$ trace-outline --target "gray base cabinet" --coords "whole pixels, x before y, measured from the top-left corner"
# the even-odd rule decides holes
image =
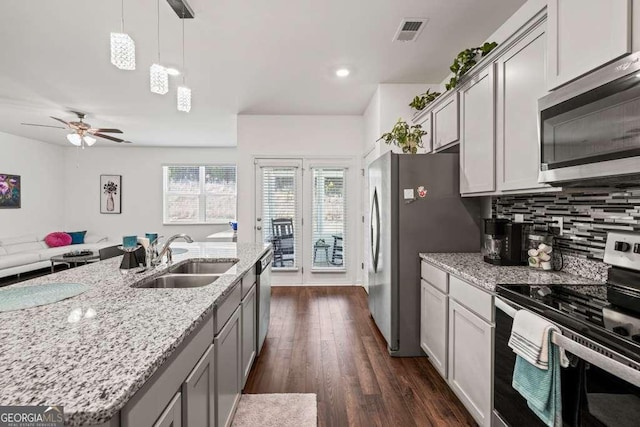
[[[244,388],[252,366],[256,356],[257,344],[257,299],[256,286],[254,285],[241,302],[241,328],[242,342],[241,346],[242,360],[242,388]]]
[[[159,419],[153,425],[153,427],[182,427],[182,413],[181,408],[182,406],[181,393],[177,393],[171,401],[165,410],[161,415]]]
[[[183,384],[182,388],[184,416],[183,417],[185,426],[192,427],[206,427],[213,426],[215,422],[215,402],[214,389],[215,385],[214,368],[214,346],[211,344],[194,369]]]
[[[212,314],[192,333],[110,422],[103,424],[108,426],[137,427],[149,426],[160,427],[227,427],[231,425],[244,385],[257,354],[258,316],[259,310],[269,310],[267,299],[266,308],[259,305],[254,268],[234,285],[230,287],[226,296],[216,307]]]
[[[239,306],[231,316],[218,335],[214,338],[215,358],[215,366],[216,388],[215,392],[216,400],[215,408],[218,427],[225,427],[230,426],[239,401],[242,386],[241,375],[241,341],[240,308]]]

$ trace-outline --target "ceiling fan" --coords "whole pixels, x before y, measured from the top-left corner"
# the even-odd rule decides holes
[[[73,131],[67,135],[68,141],[72,144],[79,147],[92,146],[97,141],[93,136],[113,141],[119,143],[132,143],[128,141],[105,134],[106,133],[116,133],[120,134],[124,133],[120,129],[106,128],[92,128],[89,123],[84,122],[85,114],[83,113],[73,111],[78,118],[78,121],[72,121],[68,122],[57,117],[49,116],[53,119],[64,124],[67,127],[28,123],[21,123],[22,125],[66,129]]]

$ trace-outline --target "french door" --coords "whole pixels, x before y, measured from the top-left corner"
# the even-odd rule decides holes
[[[255,242],[273,243],[274,249],[273,276],[274,283],[281,284],[303,284],[303,256],[304,252],[302,210],[303,205],[302,184],[303,163],[301,159],[256,159],[255,164],[256,188],[255,195]]]

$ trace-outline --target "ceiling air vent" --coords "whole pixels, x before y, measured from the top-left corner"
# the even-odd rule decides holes
[[[403,19],[394,37],[393,41],[403,41],[401,42],[415,41],[422,31],[426,25],[429,19],[423,18],[407,18]]]

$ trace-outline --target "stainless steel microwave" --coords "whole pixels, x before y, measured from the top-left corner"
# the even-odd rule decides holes
[[[612,63],[556,90],[539,100],[540,169],[539,182],[569,184],[586,180],[604,183],[610,180],[637,182],[640,178],[640,51]]]

